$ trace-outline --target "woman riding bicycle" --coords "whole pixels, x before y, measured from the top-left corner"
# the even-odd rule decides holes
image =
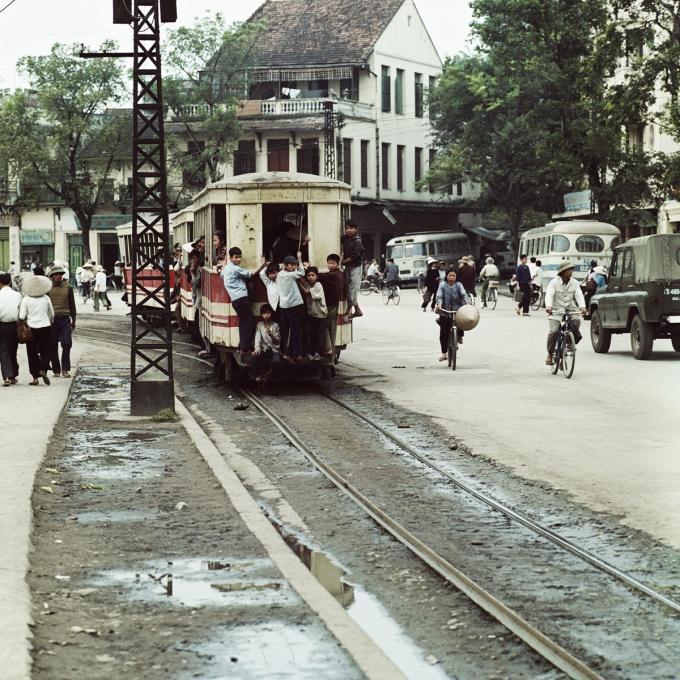
[[[452,268],[447,271],[445,280],[441,282],[437,291],[435,312],[441,312],[437,321],[440,326],[439,340],[440,340],[441,355],[439,361],[447,361],[448,340],[453,320],[453,315],[445,312],[454,312],[464,305],[469,303],[469,298],[462,284],[456,280],[457,276],[455,269]],[[462,345],[464,332],[457,328],[458,343]]]
[[[586,312],[585,300],[579,283],[572,277],[575,265],[564,259],[558,267],[557,276],[551,280],[546,289],[545,300],[546,311],[549,317],[549,332],[547,340],[547,347],[548,353],[545,361],[546,365],[552,365],[553,355],[562,317],[566,312],[571,315],[571,324],[577,331],[580,325],[579,311],[583,316]]]

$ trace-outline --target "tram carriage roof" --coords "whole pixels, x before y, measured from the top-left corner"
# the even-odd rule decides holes
[[[351,186],[340,181],[311,174],[292,172],[256,172],[230,177],[208,185],[194,196],[193,210],[195,210],[211,202],[211,193],[223,190],[233,190],[240,192],[255,188],[264,188],[278,190],[276,196],[270,200],[265,196],[255,202],[287,202],[283,197],[288,189],[293,194],[301,189],[334,189],[339,192],[334,195],[333,202],[350,203]],[[288,199],[300,202],[308,202],[299,197]],[[319,196],[314,196],[314,201],[319,201]]]

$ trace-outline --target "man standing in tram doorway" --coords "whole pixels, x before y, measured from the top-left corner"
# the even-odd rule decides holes
[[[347,282],[347,294],[348,314],[352,317],[359,317],[364,315],[358,305],[358,296],[360,288],[362,276],[362,267],[364,256],[364,249],[360,235],[358,233],[358,224],[353,220],[350,219],[345,222],[345,233],[342,238],[342,263],[345,267]]]
[[[49,275],[52,282],[52,287],[48,294],[53,306],[54,311],[51,365],[55,377],[69,378],[71,369],[70,354],[72,343],[72,331],[76,326],[76,307],[74,290],[64,278],[65,271],[63,267],[55,266],[50,270]],[[60,362],[59,349],[60,344],[62,351]]]

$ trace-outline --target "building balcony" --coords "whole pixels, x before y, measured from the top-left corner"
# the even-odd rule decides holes
[[[335,103],[335,113],[341,113],[347,117],[353,117],[375,119],[375,109],[373,105],[344,99],[314,98],[293,99],[246,100],[239,103],[238,117],[242,118],[263,117],[318,116],[323,115],[325,103],[330,101]]]

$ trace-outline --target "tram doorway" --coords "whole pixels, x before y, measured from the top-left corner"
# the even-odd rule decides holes
[[[285,256],[290,255],[295,256],[299,248],[302,252],[303,261],[308,261],[308,248],[303,241],[308,232],[307,209],[307,204],[265,204],[262,208],[262,219],[263,253],[267,260],[278,264],[282,262]]]

